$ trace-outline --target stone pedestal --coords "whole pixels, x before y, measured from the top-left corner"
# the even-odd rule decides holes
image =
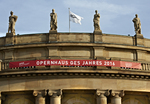
[[[49,33],[52,34],[57,34],[57,30],[50,30]]]
[[[107,97],[105,96],[109,96],[109,90],[97,90],[96,95],[97,93],[97,104],[107,104]]]
[[[48,42],[56,42],[58,39],[57,30],[51,30],[49,31]]]
[[[6,37],[11,37],[15,35],[15,33],[6,33]]]
[[[125,96],[124,95],[124,91],[123,90],[121,91],[112,91],[111,93],[112,97],[111,100],[111,104],[121,104],[121,97]]]
[[[14,39],[15,41],[14,37],[6,37],[5,40],[5,45],[13,45],[15,43]]]
[[[45,97],[46,93],[45,90],[37,90],[39,91],[34,91],[33,94],[36,98],[35,99],[35,104],[45,104]]]
[[[50,97],[50,104],[61,104],[61,100],[62,90],[50,90],[52,91],[48,91],[50,92],[48,93]]]
[[[103,41],[102,38],[103,37],[102,32],[101,30],[95,30],[93,34],[94,34],[94,42],[97,43],[101,43]]]
[[[101,35],[102,35],[102,30],[94,30],[94,34]]]
[[[140,34],[136,33],[135,36],[139,38],[144,38],[143,35],[144,34]]]
[[[144,38],[142,34],[136,34],[135,37],[135,45],[140,46],[144,46]]]
[[[6,45],[12,45],[17,43],[17,36],[16,38],[15,33],[6,33],[5,44]]]

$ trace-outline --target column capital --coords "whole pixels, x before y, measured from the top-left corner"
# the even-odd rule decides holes
[[[112,96],[117,97],[122,97],[126,94],[124,94],[124,90],[112,90],[111,93]]]
[[[101,90],[97,89],[96,91],[96,95],[99,96],[109,96],[110,94],[109,90]]]
[[[34,90],[33,93],[33,95],[38,97],[39,96],[45,97],[46,95],[46,90]]]
[[[57,97],[62,95],[62,89],[58,89],[60,90],[49,90],[48,95],[52,97]]]

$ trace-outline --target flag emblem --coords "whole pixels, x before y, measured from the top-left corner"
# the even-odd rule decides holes
[[[70,11],[70,17],[69,15],[70,21],[71,21],[75,23],[79,23],[81,26],[81,20],[84,18],[75,14]]]

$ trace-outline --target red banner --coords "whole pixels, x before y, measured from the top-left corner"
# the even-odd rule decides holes
[[[141,63],[129,62],[120,61],[104,60],[69,60],[57,59],[54,59],[50,60],[37,60],[27,61],[11,62],[9,64],[9,68],[22,67],[37,66],[46,66],[57,65],[72,66],[105,66],[112,67],[110,66],[115,67],[121,67],[132,68],[141,69]]]
[[[36,60],[33,60],[29,61],[24,61],[14,62],[10,62],[9,64],[9,68],[22,67],[35,66],[36,66]]]
[[[130,68],[141,69],[141,63],[129,62],[120,61],[120,65],[121,67]]]

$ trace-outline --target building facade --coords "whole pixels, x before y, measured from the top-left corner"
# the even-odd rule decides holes
[[[149,64],[150,58],[150,40],[137,35],[133,36],[127,36],[107,34],[85,33],[67,33],[51,32],[49,33],[35,34],[13,35],[0,38],[0,60],[1,58],[0,66],[0,80],[1,104],[150,104],[150,68]],[[77,59],[78,61],[85,60],[83,61],[94,60],[103,60],[107,62],[128,62],[129,65],[125,66],[127,67],[108,65],[104,66],[96,65],[76,65]],[[36,60],[44,62],[43,60],[74,60],[74,65],[69,65],[64,64],[58,65],[30,65],[29,66],[27,62],[35,61]],[[141,66],[141,68],[131,67],[130,63],[135,63]],[[26,65],[24,66],[12,66],[16,63],[19,65]]]

